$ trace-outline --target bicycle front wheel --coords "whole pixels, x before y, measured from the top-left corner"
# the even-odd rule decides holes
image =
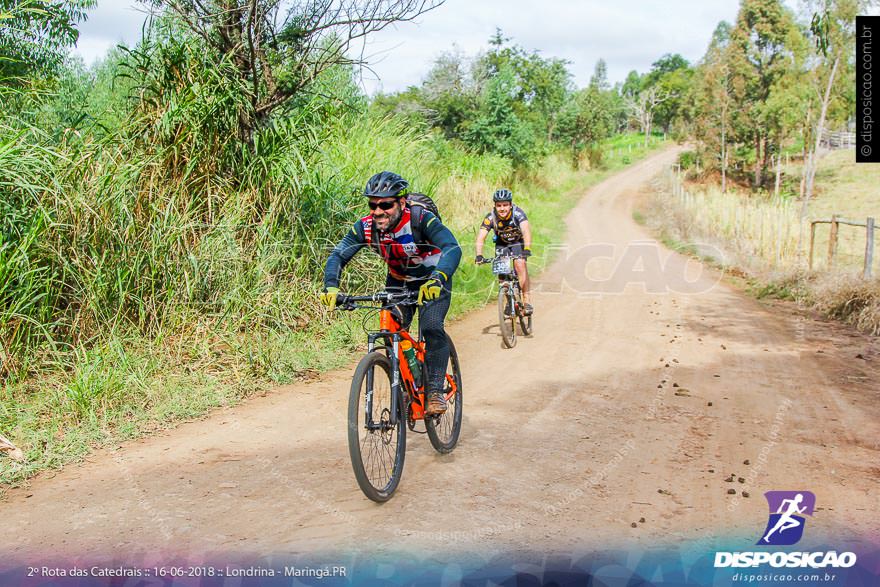
[[[515,309],[513,303],[513,299],[510,293],[510,286],[506,284],[502,284],[499,288],[498,297],[498,315],[503,345],[506,348],[512,348],[516,345],[515,316]]]
[[[447,336],[447,340],[450,350],[450,354],[445,377],[444,393],[447,397],[447,411],[442,415],[426,418],[425,423],[428,436],[433,447],[439,452],[443,454],[451,452],[457,444],[460,434],[462,418],[462,379],[458,356],[451,339]]]
[[[517,288],[517,305],[521,310],[518,317],[521,331],[524,336],[529,336],[533,333],[532,322],[532,315],[525,315],[525,304],[523,298],[522,291]]]
[[[348,416],[348,440],[351,462],[358,485],[369,499],[380,503],[389,500],[401,480],[405,457],[406,431],[405,418],[399,413],[392,419],[391,362],[382,352],[373,352],[366,355],[357,366],[353,378],[350,392]],[[399,401],[398,410],[403,409]]]

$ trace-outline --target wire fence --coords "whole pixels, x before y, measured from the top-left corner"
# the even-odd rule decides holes
[[[800,203],[791,198],[746,195],[739,193],[711,189],[694,192],[687,190],[682,180],[680,168],[676,165],[670,169],[669,176],[673,200],[701,233],[716,236],[734,244],[738,249],[761,259],[773,268],[791,268],[809,259],[810,270],[859,272],[864,279],[872,279],[878,274],[874,252],[875,232],[878,227],[873,216],[861,221],[847,219],[835,214],[830,218],[800,219]],[[818,226],[829,224],[831,230],[817,230]],[[823,250],[828,252],[824,255],[818,254]],[[852,227],[859,230],[841,228]]]

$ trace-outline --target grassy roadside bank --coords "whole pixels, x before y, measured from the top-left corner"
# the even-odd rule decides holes
[[[643,200],[634,215],[635,220],[646,226],[669,247],[696,256],[735,275],[738,285],[757,298],[770,297],[792,301],[874,335],[880,334],[880,279],[874,278],[865,281],[861,275],[865,243],[864,234],[853,231],[840,239],[836,266],[832,270],[826,266],[825,257],[828,246],[827,225],[817,232],[814,270],[808,270],[809,221],[805,225],[799,251],[800,203],[792,197],[752,194],[734,189],[724,194],[713,184],[690,182],[680,184],[671,172],[662,179],[652,196]],[[880,195],[876,191],[876,173],[856,171],[851,152],[836,152],[827,157],[817,178],[816,196],[809,209],[809,219],[828,218],[834,213],[853,218],[880,214]],[[789,176],[797,177],[797,168],[792,165]]]
[[[22,463],[0,458],[0,486],[16,486],[39,472],[79,460],[95,447],[110,445],[161,430],[201,416],[216,407],[232,405],[275,386],[309,379],[321,372],[349,364],[363,343],[360,316],[324,316],[319,319],[288,325],[268,320],[264,327],[231,332],[194,319],[190,323],[181,318],[178,328],[147,337],[121,330],[110,334],[103,343],[76,349],[74,367],[47,368],[19,382],[7,384],[0,391],[0,430],[26,453]],[[549,262],[541,243],[549,241],[558,232],[559,220],[578,200],[584,190],[662,145],[644,149],[639,134],[611,139],[605,149],[613,152],[602,169],[573,171],[565,161],[552,157],[545,162],[540,182],[513,184],[517,203],[528,211],[535,233],[534,267],[541,268]],[[467,173],[440,181],[434,189],[445,219],[458,236],[466,255],[456,279],[456,295],[451,315],[456,318],[486,302],[495,284],[489,271],[480,271],[469,262],[479,220],[491,208],[490,196],[500,178],[500,172],[485,174]],[[379,284],[384,273],[376,256],[361,254],[347,271],[348,276],[369,271],[375,279],[358,281],[360,288]],[[340,238],[349,223],[338,226]],[[274,305],[283,306],[284,300],[271,300]]]

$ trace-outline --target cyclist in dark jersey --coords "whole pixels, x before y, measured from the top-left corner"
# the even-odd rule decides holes
[[[357,221],[329,256],[324,273],[324,293],[320,296],[322,303],[331,309],[335,308],[341,271],[360,249],[367,245],[388,264],[387,287],[403,287],[418,293],[420,326],[426,345],[426,415],[442,414],[447,410],[443,392],[446,369],[450,352],[443,322],[450,306],[452,290],[452,276],[460,262],[461,252],[457,241],[449,229],[443,225],[437,216],[422,206],[410,206],[406,200],[408,182],[395,173],[385,171],[374,175],[367,183],[364,193],[369,199],[370,214]],[[403,327],[408,327],[415,311],[412,306],[401,306]]]
[[[513,196],[510,190],[502,188],[493,193],[494,210],[486,215],[480,227],[476,243],[476,264],[483,261],[483,246],[490,231],[494,231],[495,256],[514,256],[514,262],[523,295],[526,315],[531,315],[533,311],[530,301],[530,284],[527,267],[526,258],[531,255],[531,231],[526,213],[512,202]]]

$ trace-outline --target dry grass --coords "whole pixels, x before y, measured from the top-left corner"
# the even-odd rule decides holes
[[[833,269],[829,269],[827,258],[829,225],[817,225],[813,270],[807,269],[809,248],[809,221],[802,227],[800,221],[800,203],[792,198],[756,195],[734,190],[724,194],[716,186],[683,185],[671,171],[661,184],[656,197],[642,214],[650,218],[649,224],[662,235],[666,243],[700,253],[706,243],[722,253],[713,255],[716,263],[744,271],[749,276],[754,294],[795,300],[874,335],[880,334],[880,256],[875,249],[873,280],[862,279],[865,249],[865,229],[841,225],[837,253]],[[880,170],[855,165],[851,151],[832,153],[822,160],[815,198],[809,207],[809,219],[827,218],[834,214],[855,220],[880,216]],[[785,169],[791,175],[800,170],[793,164]],[[803,237],[798,251],[799,233],[802,229]]]
[[[880,335],[880,280],[866,281],[857,277],[851,276],[842,279],[837,276],[825,276],[818,280],[811,289],[811,296],[814,306],[824,314],[853,325],[863,331],[876,335]]]
[[[717,189],[708,189],[696,192],[674,187],[678,205],[698,234],[712,235],[730,244],[745,257],[758,260],[763,264],[776,268],[788,267],[797,263],[798,258],[797,243],[799,227],[798,214],[795,204],[786,200],[744,196],[734,192],[723,193]]]

